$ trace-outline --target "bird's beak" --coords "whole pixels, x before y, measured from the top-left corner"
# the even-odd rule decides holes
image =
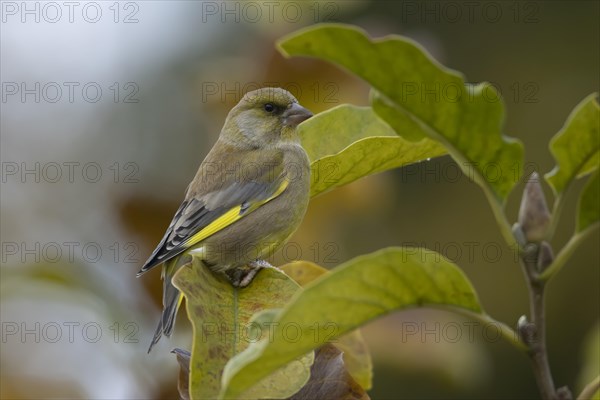
[[[283,117],[283,121],[284,125],[294,126],[294,127],[313,116],[312,112],[296,103],[292,103],[291,107],[287,108],[282,115]]]

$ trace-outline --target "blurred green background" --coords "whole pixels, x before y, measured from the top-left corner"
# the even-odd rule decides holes
[[[46,3],[2,1],[1,37],[1,158],[2,162],[1,243],[1,398],[90,398],[141,399],[176,398],[177,363],[169,349],[189,346],[191,331],[182,312],[173,339],[163,340],[150,355],[145,354],[160,313],[161,284],[158,270],[137,280],[134,275],[161,238],[201,160],[214,143],[227,112],[247,91],[263,86],[284,86],[316,113],[343,103],[368,105],[368,86],[340,69],[312,59],[283,59],[273,44],[281,36],[317,22],[346,22],[361,27],[375,37],[398,33],[416,40],[444,65],[464,73],[468,82],[491,81],[503,93],[506,109],[505,132],[522,140],[526,147],[525,173],[549,171],[554,166],[546,143],[559,130],[575,104],[599,87],[600,3],[593,1],[498,1],[494,2],[394,1],[227,2],[163,1]],[[421,245],[439,251],[460,265],[471,279],[488,314],[513,326],[520,315],[528,313],[527,293],[512,251],[504,244],[482,192],[457,171],[448,156],[373,176],[313,199],[299,232],[272,261],[278,265],[299,257],[330,268],[357,255],[394,245]],[[364,332],[374,357],[375,377],[371,398],[538,398],[527,357],[497,338],[494,332],[448,313],[427,310],[393,314],[366,326]],[[547,302],[549,356],[557,386],[569,385],[577,393],[600,369],[598,325],[600,309],[599,237],[597,231],[549,286]],[[573,232],[576,197],[572,192],[554,245],[557,250]],[[515,220],[522,187],[519,183],[509,200],[507,212]],[[446,328],[458,325],[460,337]]]

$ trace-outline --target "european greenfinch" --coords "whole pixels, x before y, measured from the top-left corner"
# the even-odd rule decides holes
[[[153,348],[163,334],[169,338],[173,330],[176,314],[183,296],[170,281],[181,264],[176,261],[185,254],[199,257],[212,272],[226,274],[234,286],[241,287],[248,285],[259,269],[270,265],[263,260],[285,243],[298,227],[305,213],[309,199],[310,175],[309,159],[301,144],[296,129],[297,125],[312,116],[311,112],[299,104],[292,94],[280,88],[264,88],[247,93],[229,113],[217,141],[200,166],[197,173],[187,189],[183,202],[177,211],[161,241],[139,272],[138,276],[163,263],[163,312],[148,352]]]

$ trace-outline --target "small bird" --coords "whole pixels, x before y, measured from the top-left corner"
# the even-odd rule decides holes
[[[163,238],[137,275],[138,276],[163,263],[163,313],[148,351],[157,343],[163,334],[170,338],[182,295],[170,282],[179,267],[178,258],[185,254],[196,256],[213,272],[225,274],[235,287],[247,286],[259,270],[270,265],[264,260],[285,243],[298,227],[306,211],[309,199],[310,177],[309,159],[296,132],[297,125],[311,117],[312,113],[300,105],[292,94],[280,88],[263,88],[245,94],[238,104],[229,112],[217,141],[204,160],[186,191],[184,200],[175,214]]]

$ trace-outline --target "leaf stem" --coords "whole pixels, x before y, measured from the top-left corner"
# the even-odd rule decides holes
[[[549,240],[553,237],[561,215],[563,208],[564,202],[562,192],[556,195],[553,206],[552,215],[552,219],[550,227],[547,233],[547,240]]]
[[[504,238],[506,242],[510,248],[518,251],[520,247],[513,234],[511,226],[507,219],[505,214],[503,205],[495,195],[487,184],[482,184],[481,186],[488,200],[497,223]]]
[[[537,277],[540,281],[547,281],[559,271],[563,267],[574,252],[584,240],[600,226],[600,222],[596,222],[584,230],[573,235],[564,247],[560,251],[550,266]]]
[[[518,349],[523,351],[527,351],[528,349],[527,345],[520,339],[518,333],[509,326],[502,322],[496,320],[487,314],[476,313],[465,309],[458,308],[452,307],[451,310],[457,313],[480,322],[486,325],[493,325],[499,328],[502,337],[508,342],[514,346]]]

